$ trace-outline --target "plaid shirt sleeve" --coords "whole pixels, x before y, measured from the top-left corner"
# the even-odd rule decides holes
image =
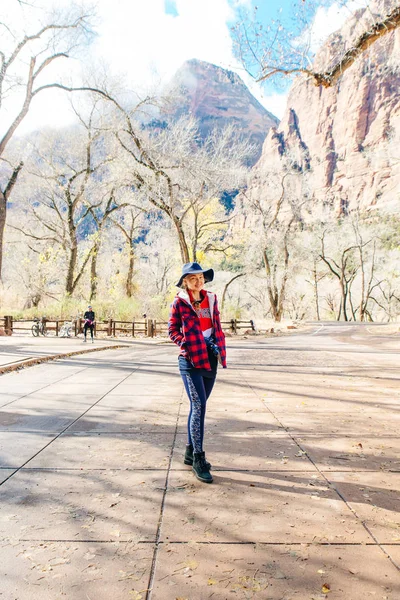
[[[168,333],[171,340],[181,348],[184,344],[184,336],[182,332],[182,322],[180,314],[179,306],[179,302],[177,298],[176,298],[171,306],[168,324]],[[187,355],[187,351],[185,354]]]
[[[227,369],[226,354],[226,349],[225,336],[222,329],[220,318],[220,313],[218,307],[217,297],[215,296],[213,316],[214,332],[215,339],[220,352],[222,367]]]

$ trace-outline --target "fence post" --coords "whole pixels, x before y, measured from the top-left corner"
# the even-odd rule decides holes
[[[254,322],[253,320],[250,320],[251,327],[253,331],[255,331],[255,327]]]
[[[108,322],[107,331],[107,336],[111,336],[112,332],[112,318],[110,318]]]
[[[116,333],[116,321],[114,320],[113,319],[112,328],[113,337],[115,337]]]
[[[56,329],[55,333],[56,337],[58,337],[59,329],[59,322],[60,321],[56,320]]]
[[[236,333],[236,321],[235,319],[231,319],[230,324],[231,322],[231,329],[232,333]]]
[[[152,322],[152,336],[150,337],[156,337],[157,335],[157,322],[155,318]]]
[[[148,336],[149,334],[149,319],[145,318],[144,323],[144,330],[145,336]]]
[[[135,337],[135,319],[133,319],[132,322],[132,337]]]
[[[82,331],[82,319],[83,318],[79,317],[78,322],[78,329],[77,334],[80,334]]]
[[[13,332],[13,317],[11,316],[5,316],[5,327],[4,327],[6,335],[11,336]]]

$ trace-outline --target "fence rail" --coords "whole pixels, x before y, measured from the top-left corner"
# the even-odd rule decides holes
[[[232,319],[229,321],[221,321],[222,328],[224,331],[228,331],[232,333],[237,334],[239,329],[244,329],[249,330],[256,331],[255,325],[253,319],[247,320],[242,320]]]
[[[132,337],[139,335],[150,337],[167,334],[168,330],[168,322],[154,319],[150,319],[125,321],[110,319],[103,321],[95,321],[94,334],[101,333],[111,337],[116,337],[120,334]],[[7,335],[11,335],[15,333],[22,332],[31,331],[38,319],[15,319],[11,316],[0,317],[0,329]],[[239,330],[243,329],[255,331],[254,320],[242,320],[232,319],[230,320],[221,322],[222,329],[226,332],[237,334]],[[58,336],[63,325],[68,320],[62,319],[49,319],[43,316],[39,322],[45,324],[46,333],[52,333],[56,336]],[[72,321],[73,334],[75,337],[83,332],[84,322],[84,318],[79,318]]]

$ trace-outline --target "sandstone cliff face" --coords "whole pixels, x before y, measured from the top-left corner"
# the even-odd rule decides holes
[[[331,201],[339,213],[357,208],[368,209],[375,207],[388,211],[400,211],[400,29],[379,40],[343,74],[335,86],[327,89],[316,87],[312,81],[299,77],[295,82],[290,92],[286,111],[279,126],[270,130],[264,144],[261,159],[254,168],[250,187],[253,194],[261,195],[268,184],[268,171],[282,170],[287,159],[294,161],[307,176],[310,193],[315,202]],[[315,70],[325,69],[343,49],[349,48],[352,42],[364,29],[368,16],[365,10],[360,10],[344,26],[340,31],[332,35],[316,57]],[[386,14],[389,3],[378,2],[370,7],[373,12]]]
[[[257,147],[257,153],[253,158],[252,165],[258,160],[261,154],[262,145],[269,130],[278,125],[279,120],[265,109],[252,95],[239,76],[232,72],[200,60],[191,60],[185,62],[176,74],[169,87],[174,95],[173,105],[170,109],[170,116],[176,118],[184,114],[191,114],[199,120],[200,134],[203,139],[216,127],[223,127],[228,124],[234,124],[239,134],[249,139]]]

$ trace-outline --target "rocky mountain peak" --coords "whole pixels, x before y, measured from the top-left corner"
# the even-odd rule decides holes
[[[185,62],[176,73],[168,88],[169,93],[172,98],[168,111],[170,117],[177,118],[184,114],[191,114],[199,121],[200,136],[204,139],[215,127],[221,128],[228,124],[234,124],[239,134],[250,139],[257,149],[253,164],[257,161],[261,154],[262,145],[269,130],[273,127],[278,125],[279,120],[262,106],[251,93],[239,76],[234,72],[204,61],[193,59]]]

